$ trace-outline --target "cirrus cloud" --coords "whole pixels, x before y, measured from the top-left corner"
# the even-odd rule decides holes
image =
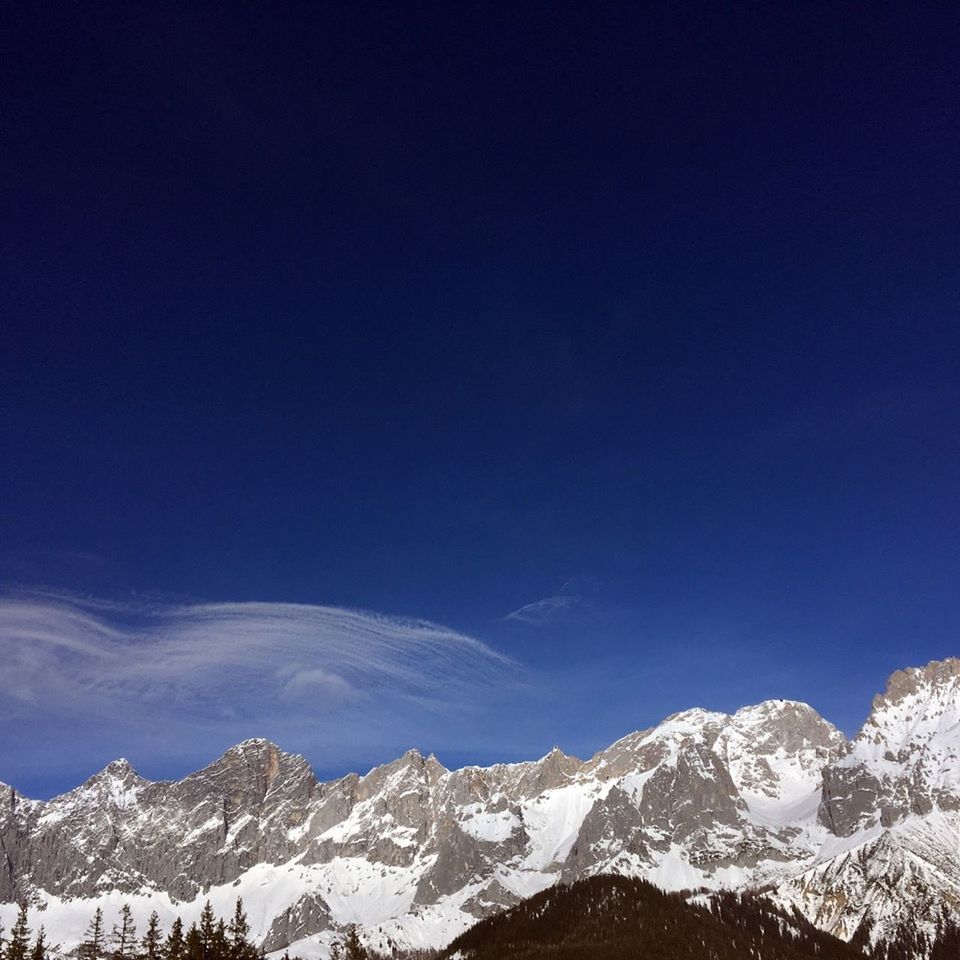
[[[329,606],[254,602],[177,604],[119,603],[55,593],[0,595],[0,695],[23,716],[41,708],[47,713],[129,719],[144,715],[159,719],[170,713],[200,721],[225,716],[268,717],[288,711],[294,700],[301,715],[320,714],[348,703],[373,699],[433,706],[463,698],[468,690],[495,684],[509,660],[474,638],[431,622]]]
[[[535,626],[540,626],[563,620],[584,607],[588,602],[588,598],[596,594],[601,584],[595,577],[577,576],[565,580],[557,593],[526,604],[506,614],[502,619],[506,621],[515,621]]]

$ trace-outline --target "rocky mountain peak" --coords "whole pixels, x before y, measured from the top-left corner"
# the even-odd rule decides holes
[[[108,763],[96,776],[101,778],[126,781],[130,779],[140,779],[136,771],[130,762],[125,758],[118,758]]]
[[[560,747],[555,745],[551,749],[538,763],[543,767],[557,769],[563,769],[576,770],[581,764],[579,758],[566,754]]]
[[[409,768],[415,777],[424,780],[431,787],[435,785],[439,778],[448,772],[432,752],[426,758],[418,748],[410,748],[399,759],[385,766],[392,769]]]
[[[260,750],[275,750],[279,751],[280,747],[274,742],[266,738],[248,738],[230,747],[226,752],[229,753],[233,751],[245,752],[251,750],[255,751]]]
[[[752,742],[753,748],[759,752],[768,753],[779,750],[791,753],[807,749],[822,749],[824,762],[832,757],[836,758],[846,745],[846,738],[833,724],[826,720],[811,706],[800,701],[778,699],[765,701],[757,705],[740,708],[732,717],[728,726],[739,731]]]
[[[710,750],[723,729],[731,720],[730,715],[698,707],[671,714],[656,726],[629,734],[595,755],[588,766],[603,778],[647,771],[659,764],[677,756],[678,751]]]
[[[720,733],[713,750],[724,759],[734,781],[742,794],[774,800],[796,802],[805,795],[820,792],[822,767],[840,757],[846,749],[846,737],[806,703],[789,700],[769,700],[756,705],[738,709]]]
[[[222,756],[206,767],[171,786],[172,800],[195,808],[211,805],[229,812],[228,822],[233,822],[242,814],[261,817],[280,805],[304,804],[320,786],[308,762],[302,756],[284,752],[273,742],[263,739],[251,739],[229,748]]]
[[[262,767],[267,777],[274,778],[279,771],[281,755],[285,754],[276,743],[262,738],[255,738],[246,740],[228,749],[220,758],[220,762],[229,763],[239,763],[254,767]]]
[[[15,788],[5,783],[0,782],[0,820],[3,820],[5,814],[10,814],[14,813],[18,805],[24,802],[36,807],[41,807],[44,805],[42,801],[28,800],[22,797]]]
[[[960,658],[948,658],[938,661],[933,661],[922,667],[906,668],[895,672],[889,678],[884,692],[874,697],[873,710],[877,711],[915,695],[925,689],[931,692],[942,690],[956,690],[960,677]]]
[[[670,715],[653,730],[660,738],[710,740],[729,719],[729,715],[699,707],[695,707]]]
[[[109,762],[105,767],[90,777],[81,786],[56,800],[75,804],[101,806],[117,809],[125,809],[135,805],[142,791],[152,783],[141,777],[126,759],[121,758]]]
[[[432,786],[445,774],[449,772],[432,752],[424,761],[424,769]]]
[[[847,754],[824,770],[824,794],[820,818],[841,836],[878,823],[887,827],[910,814],[925,815],[934,809],[951,810],[960,808],[960,660],[952,658],[898,671],[891,676],[883,693],[874,698],[871,714],[852,743]]]
[[[802,701],[780,698],[766,700],[754,705],[749,705],[740,708],[732,715],[736,718],[779,719],[783,718],[812,716],[819,717],[818,713],[808,704]]]
[[[940,661],[933,661],[925,666],[896,671],[889,679],[884,692],[875,697],[870,715],[854,742],[848,763],[909,762],[938,741],[941,745],[960,740],[960,659],[951,658]]]
[[[285,752],[277,744],[265,739],[248,739],[230,748],[218,759],[192,776],[218,780],[226,778],[255,781],[265,794],[279,781],[311,774],[309,764],[302,756]]]
[[[359,800],[367,800],[379,794],[402,794],[409,791],[428,791],[446,771],[433,755],[426,759],[418,748],[410,748],[397,759],[373,768],[358,780],[356,795]]]
[[[517,782],[518,788],[524,796],[530,796],[559,787],[571,781],[582,770],[583,762],[578,758],[567,754],[555,745],[549,753],[528,767],[523,768],[523,773]]]

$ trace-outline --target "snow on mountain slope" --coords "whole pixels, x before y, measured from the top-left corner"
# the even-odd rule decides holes
[[[934,809],[960,809],[960,659],[930,662],[926,667],[899,671],[890,678],[885,692],[874,699],[872,713],[842,760],[827,767],[821,819],[836,834],[847,835],[876,823],[888,826],[910,814],[923,815]]]
[[[892,936],[903,922],[933,932],[943,909],[960,913],[960,813],[935,810],[925,816],[908,816],[893,828],[869,827],[839,840],[826,843],[816,866],[780,884],[775,897],[780,903],[796,907],[812,922],[842,939],[849,939],[865,923],[873,942]]]
[[[806,704],[790,701],[769,701],[757,706],[740,708],[722,732],[715,749],[726,759],[731,775],[745,799],[757,802],[770,813],[780,803],[789,807],[821,788],[821,769],[829,761],[836,758],[845,747],[845,738]]]
[[[850,937],[863,921],[874,939],[886,936],[905,920],[932,928],[941,908],[960,912],[960,660],[950,659],[896,672],[889,680],[885,692],[874,699],[871,714],[844,756],[824,767],[819,819],[829,832],[815,864],[808,870],[781,883],[777,894],[785,901],[795,904],[809,919],[838,936]]]
[[[264,740],[246,741],[183,781],[150,783],[124,761],[115,761],[75,790],[45,803],[21,799],[12,788],[0,787],[1,917],[9,923],[17,900],[28,898],[55,941],[75,946],[97,901],[103,903],[110,924],[121,902],[130,902],[141,924],[152,908],[167,922],[176,914],[193,920],[208,896],[218,912],[229,913],[236,896],[243,896],[255,935],[271,951],[293,943],[302,956],[324,956],[336,931],[354,922],[379,946],[441,946],[479,918],[559,881],[605,871],[641,876],[667,888],[776,886],[778,898],[834,932],[848,937],[865,918],[881,937],[907,909],[919,910],[926,899],[957,904],[958,724],[960,661],[897,673],[853,745],[806,704],[774,700],[726,714],[697,709],[675,714],[654,728],[630,734],[584,762],[555,749],[539,761],[451,770],[413,750],[365,775],[319,783],[305,761]]]

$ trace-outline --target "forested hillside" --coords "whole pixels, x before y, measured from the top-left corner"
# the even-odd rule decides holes
[[[645,881],[613,876],[597,876],[580,881],[570,886],[551,888],[500,915],[483,920],[453,942],[443,956],[452,960],[629,960],[746,960],[798,960],[815,957],[819,960],[863,960],[865,954],[762,899],[723,894],[696,906],[678,894],[667,894]]]

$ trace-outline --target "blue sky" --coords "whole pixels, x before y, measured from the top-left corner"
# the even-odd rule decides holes
[[[372,765],[414,744],[451,764],[536,757],[557,744],[580,755],[688,705],[728,709],[776,695],[806,700],[851,733],[893,669],[957,653],[960,366],[957,253],[960,228],[957,16],[948,9],[779,4],[772,11],[693,4],[570,6],[287,4],[245,10],[129,4],[5,8],[0,395],[0,679],[5,701],[0,778],[40,796],[67,787],[121,753],[149,776],[181,775],[245,736],[266,735],[306,755],[323,776]]]

